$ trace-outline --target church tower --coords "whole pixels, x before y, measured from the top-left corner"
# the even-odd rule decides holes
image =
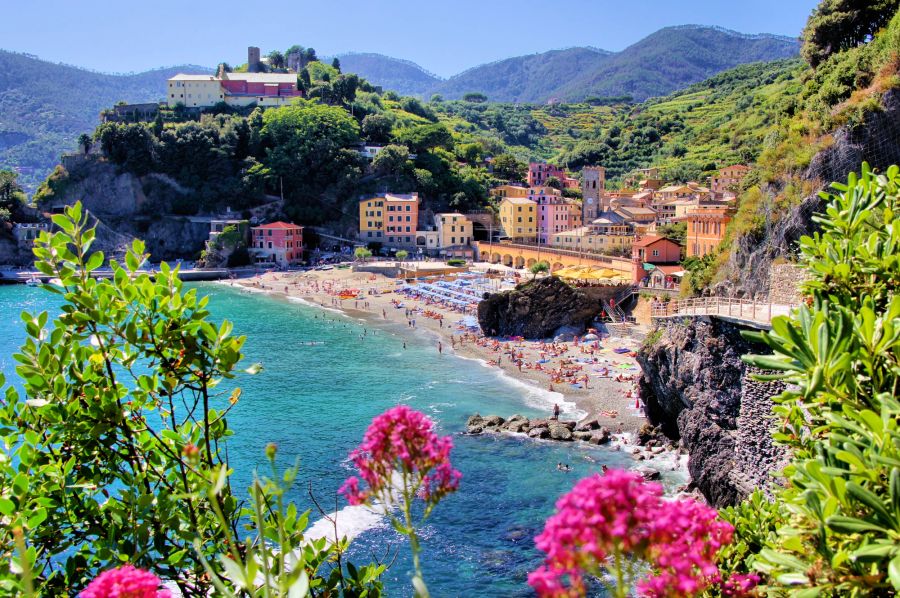
[[[605,193],[605,168],[597,166],[585,166],[582,171],[582,190],[583,196],[582,213],[584,226],[588,225],[599,216],[599,213],[605,209],[601,205],[601,201]]]

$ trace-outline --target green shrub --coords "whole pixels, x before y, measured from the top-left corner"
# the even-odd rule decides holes
[[[756,569],[768,575],[769,588],[808,589],[809,595],[888,596],[900,589],[900,403],[896,397],[900,386],[900,255],[900,168],[892,166],[885,175],[877,176],[864,164],[861,177],[851,174],[846,185],[834,184],[837,195],[822,194],[829,202],[825,213],[815,218],[822,231],[801,240],[802,259],[813,275],[804,287],[810,298],[793,316],[774,318],[771,332],[747,335],[769,346],[775,355],[745,357],[754,366],[779,372],[774,376],[791,384],[776,400],[780,428],[773,437],[793,450],[793,461],[784,471],[791,485],[778,496],[789,513],[788,520],[754,557]]]

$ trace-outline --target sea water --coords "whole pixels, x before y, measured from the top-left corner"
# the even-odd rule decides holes
[[[478,361],[438,352],[435,338],[409,331],[405,325],[376,318],[364,320],[311,305],[239,290],[225,285],[202,284],[199,291],[210,296],[211,319],[233,321],[235,334],[246,335],[244,367],[259,362],[264,368],[257,376],[241,375],[234,383],[243,393],[227,420],[235,434],[228,444],[233,486],[243,497],[257,467],[265,474],[264,446],[274,441],[282,467],[300,460],[300,474],[290,497],[304,509],[311,509],[312,535],[333,535],[331,524],[321,518],[309,495],[310,490],[326,511],[336,510],[340,531],[354,537],[348,559],[361,564],[378,559],[394,560],[383,578],[388,596],[411,596],[410,573],[412,567],[407,543],[379,516],[360,508],[348,508],[335,491],[353,472],[347,456],[359,443],[372,417],[401,402],[426,413],[436,422],[439,433],[453,435],[452,463],[463,475],[459,491],[443,500],[423,528],[423,573],[433,596],[532,596],[525,579],[542,562],[533,540],[554,508],[555,501],[579,479],[601,469],[601,465],[627,468],[635,465],[629,455],[609,448],[531,440],[517,435],[462,435],[467,417],[472,414],[547,416],[560,396],[515,381]],[[13,354],[25,337],[20,311],[56,313],[59,297],[38,288],[0,286],[0,369],[8,379],[14,378]],[[670,489],[684,480],[680,474],[666,472],[663,481]],[[559,462],[571,465],[571,472],[556,471]]]

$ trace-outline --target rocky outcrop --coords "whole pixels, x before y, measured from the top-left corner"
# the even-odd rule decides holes
[[[606,428],[600,426],[596,420],[586,420],[581,422],[547,419],[536,419],[530,420],[522,415],[516,414],[507,419],[496,415],[482,416],[477,413],[468,418],[466,426],[466,434],[498,433],[505,432],[519,434],[525,434],[530,438],[547,439],[565,442],[579,441],[597,445],[601,445],[609,443],[611,439],[611,432]]]
[[[49,199],[41,203],[41,209],[48,212],[59,211],[65,206],[80,201],[95,220],[98,235],[93,248],[102,250],[109,256],[121,255],[136,237],[144,240],[152,261],[198,257],[209,235],[209,224],[171,213],[175,204],[189,202],[190,198],[185,189],[165,175],[152,174],[139,178],[129,173],[120,173],[111,163],[98,159],[83,162],[69,172],[65,185]]]
[[[824,202],[818,196],[818,192],[833,181],[844,181],[850,172],[858,172],[864,160],[874,168],[883,169],[893,164],[900,164],[900,90],[894,89],[885,93],[881,100],[881,109],[868,113],[863,124],[852,127],[845,126],[832,133],[833,143],[813,157],[809,165],[798,177],[804,181],[813,181],[815,190],[798,203],[785,208],[780,208],[778,202],[769,201],[761,209],[762,226],[735,239],[719,276],[722,280],[712,290],[716,295],[764,296],[770,292],[770,267],[774,261],[793,257],[797,252],[797,243],[802,236],[811,234],[817,228],[811,217],[823,208]],[[762,192],[773,199],[782,190],[776,183],[762,186]]]
[[[482,331],[489,336],[519,336],[529,339],[541,339],[554,336],[562,329],[570,334],[583,332],[587,325],[601,312],[601,302],[607,301],[617,293],[619,287],[587,288],[572,287],[556,277],[551,276],[521,284],[514,290],[491,294],[478,304],[478,318]]]
[[[770,397],[781,392],[780,383],[755,381],[740,356],[750,353],[766,353],[765,347],[750,343],[740,336],[740,327],[720,320],[695,318],[686,321],[671,321],[661,325],[649,338],[636,357],[643,370],[640,387],[648,419],[670,438],[679,440],[689,455],[688,468],[694,483],[710,503],[719,506],[736,504],[756,487],[766,487],[772,480],[771,473],[784,466],[785,452],[773,443],[769,431],[773,423]]]

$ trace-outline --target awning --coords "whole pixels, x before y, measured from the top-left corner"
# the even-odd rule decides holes
[[[651,271],[655,269],[656,268],[653,264],[647,263],[643,263],[643,269],[647,271]]]

